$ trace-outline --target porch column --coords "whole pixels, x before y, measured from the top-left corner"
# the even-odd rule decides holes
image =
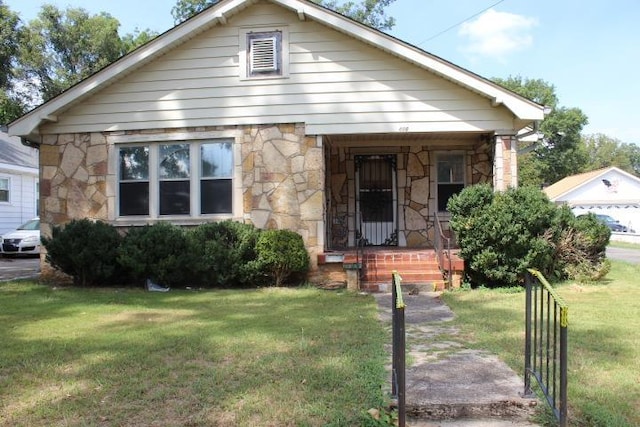
[[[512,134],[496,134],[495,139],[495,146],[493,182],[494,191],[503,191],[510,187],[517,187],[518,183],[517,158],[517,150],[515,136]]]

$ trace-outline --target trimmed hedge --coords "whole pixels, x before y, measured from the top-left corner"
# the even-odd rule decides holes
[[[122,238],[114,226],[98,221],[80,220],[71,222],[63,227],[54,227],[52,237],[42,239],[48,252],[47,261],[54,267],[72,276],[76,285],[87,286],[118,284],[143,284],[148,279],[163,286],[180,287],[243,287],[297,283],[303,281],[309,268],[309,259],[301,236],[289,230],[274,230],[262,231],[251,225],[230,221],[203,224],[193,228],[183,228],[166,222],[130,228]]]
[[[527,268],[536,268],[548,277],[555,279],[597,277],[607,273],[604,254],[610,235],[606,227],[596,221],[577,220],[568,208],[555,206],[541,190],[531,187],[511,188],[503,192],[496,192],[487,184],[468,187],[449,200],[448,207],[451,214],[451,226],[456,233],[461,250],[460,255],[466,262],[466,276],[473,286],[506,287],[521,284]]]

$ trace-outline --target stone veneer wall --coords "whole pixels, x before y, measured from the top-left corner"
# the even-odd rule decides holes
[[[434,239],[433,220],[433,211],[436,205],[435,196],[436,177],[435,164],[435,153],[444,151],[445,147],[434,148],[429,146],[396,146],[392,147],[375,147],[375,153],[397,154],[397,194],[399,206],[398,214],[399,246],[412,247],[431,247]],[[333,147],[328,151],[327,162],[329,168],[328,185],[331,201],[329,216],[331,237],[330,247],[334,249],[346,248],[353,245],[353,238],[355,227],[355,173],[354,158],[356,154],[364,154],[361,148],[339,146]],[[471,184],[492,183],[493,175],[493,161],[492,154],[493,146],[490,142],[482,140],[470,147],[456,147],[451,149],[465,152],[467,164],[467,177]]]
[[[233,196],[242,198],[243,212],[234,212],[234,218],[239,218],[260,228],[290,229],[301,234],[309,251],[313,269],[317,267],[317,254],[323,251],[324,241],[324,168],[322,148],[315,137],[306,137],[304,123],[283,125],[249,126],[241,128],[242,137],[235,142],[241,144],[241,162],[242,192]],[[116,167],[111,168],[113,172],[110,176],[108,164],[110,148],[106,133],[46,135],[40,148],[40,172],[41,180],[40,195],[42,232],[50,236],[52,225],[64,224],[74,219],[87,218],[109,222],[115,220],[115,207]],[[138,135],[223,131],[236,128],[205,128],[167,129],[108,133],[110,135]],[[52,272],[43,261],[43,276]]]
[[[317,255],[324,250],[324,184],[325,180],[323,150],[315,137],[305,136],[305,124],[277,125],[248,127],[244,128],[242,147],[242,164],[244,217],[259,228],[274,229],[287,229],[295,231],[302,235],[311,258],[312,269],[317,268]]]

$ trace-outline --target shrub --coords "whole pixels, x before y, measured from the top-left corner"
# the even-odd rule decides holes
[[[607,269],[604,260],[604,252],[610,236],[596,220],[577,220],[567,207],[556,207],[539,189],[531,187],[512,188],[502,192],[495,192],[487,185],[477,185],[465,189],[449,201],[448,207],[451,214],[451,226],[456,233],[461,249],[461,255],[466,261],[466,275],[475,286],[500,287],[511,286],[521,283],[526,268],[536,268],[551,278],[565,278],[573,276],[596,277],[606,274]]]
[[[256,245],[260,231],[252,225],[227,220],[222,222],[203,224],[191,230],[188,234],[189,244],[196,261],[194,266],[198,284],[202,286],[220,286],[224,287],[243,286],[250,286],[257,280],[260,272],[255,262],[257,258]]]
[[[305,275],[309,268],[309,256],[304,245],[302,237],[298,234],[292,231],[286,230],[267,230],[260,233],[256,247],[258,257],[256,262],[259,268],[269,276],[274,282],[276,286],[280,286],[290,280],[300,279]]]
[[[73,277],[74,284],[78,286],[91,286],[112,284],[117,278],[117,255],[122,239],[115,227],[100,221],[93,221],[85,219],[71,221],[63,227],[53,226],[51,238],[42,237],[42,242],[47,250],[46,260],[53,267]]]
[[[151,225],[131,228],[124,238],[118,256],[118,262],[129,271],[135,281],[142,283],[145,279],[149,279],[164,286],[187,286],[194,280],[195,260],[189,246],[185,231],[181,227],[168,223],[162,222]]]

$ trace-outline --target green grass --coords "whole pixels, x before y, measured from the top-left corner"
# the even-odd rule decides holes
[[[584,285],[565,283],[557,287],[559,293],[569,306],[569,324],[568,397],[570,426],[640,426],[640,314],[640,266],[627,263],[612,261],[612,270],[604,281],[598,284]],[[466,292],[444,293],[443,298],[456,314],[456,322],[466,334],[471,346],[491,350],[497,354],[519,373],[523,371],[524,326],[523,322],[524,292],[508,293],[491,290],[482,289]]]
[[[381,386],[386,379],[384,368],[387,357],[382,346],[389,336],[377,318],[374,298],[343,292],[274,288],[255,290],[152,293],[136,290],[52,288],[28,282],[0,283],[0,426],[135,426],[139,425],[188,426],[246,425],[279,426],[362,425],[368,422],[367,409],[385,404]]]

